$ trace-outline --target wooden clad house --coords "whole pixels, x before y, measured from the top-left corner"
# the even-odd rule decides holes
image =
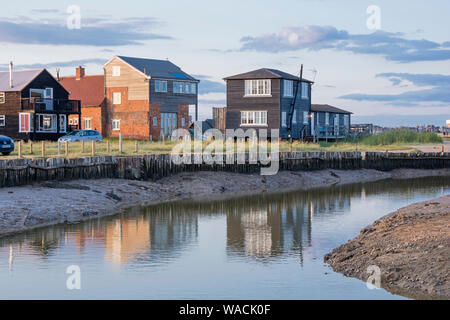
[[[106,133],[107,118],[106,109],[106,104],[104,84],[105,75],[85,75],[85,69],[80,66],[76,68],[76,75],[71,77],[61,77],[59,80],[60,82],[70,94],[69,98],[72,99],[81,101],[81,123],[77,116],[70,116],[68,122],[69,128],[77,128],[89,130],[98,130],[104,137]]]
[[[270,135],[270,129],[280,129],[280,138],[285,139],[289,138],[298,139],[311,135],[311,122],[309,113],[311,109],[311,86],[314,82],[304,79],[300,82],[299,77],[274,69],[261,69],[225,78],[227,85],[227,96],[226,129],[233,129],[243,128],[267,129]]]
[[[69,94],[65,88],[45,69],[33,70],[13,71],[11,63],[9,72],[0,72],[0,134],[8,136],[14,139],[30,140],[55,140],[66,133],[67,129],[67,119],[72,115],[80,116],[80,100],[69,100]]]
[[[179,128],[189,129],[189,107],[193,106],[197,111],[198,97],[198,83],[200,82],[169,61],[116,56],[106,63],[104,67],[105,81],[107,124],[105,128],[107,136],[118,136],[120,132],[125,137],[146,140],[159,139],[163,137],[169,137],[174,129]]]
[[[341,109],[325,104],[314,104],[311,106],[312,122],[311,120],[312,128],[312,133],[315,138],[319,140],[322,139],[328,140],[329,139],[335,140],[347,137],[351,132],[350,125],[351,127],[351,112]]]

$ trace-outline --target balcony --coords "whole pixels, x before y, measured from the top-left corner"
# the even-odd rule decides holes
[[[21,101],[21,111],[24,112],[30,111],[36,113],[55,113],[74,114],[78,114],[80,110],[80,100],[55,99],[29,98],[22,98]]]

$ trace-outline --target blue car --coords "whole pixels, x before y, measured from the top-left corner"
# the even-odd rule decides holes
[[[6,136],[0,135],[0,152],[4,155],[8,155],[12,152],[14,151],[14,141],[10,138]]]

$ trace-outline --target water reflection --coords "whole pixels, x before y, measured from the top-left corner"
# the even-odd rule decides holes
[[[302,264],[304,249],[312,246],[312,232],[315,219],[331,219],[347,213],[352,205],[352,201],[382,193],[392,196],[405,195],[412,195],[417,192],[435,194],[440,191],[444,194],[450,185],[450,178],[436,178],[370,183],[284,194],[263,195],[256,197],[244,197],[231,200],[202,203],[196,202],[174,203],[130,210],[126,215],[97,219],[81,224],[69,226],[59,226],[42,229],[0,240],[0,257],[8,258],[9,269],[14,270],[15,257],[26,255],[45,261],[57,256],[63,250],[72,254],[85,255],[97,262],[102,261],[115,266],[129,265],[150,266],[165,264],[180,258],[189,247],[197,245],[199,240],[199,220],[211,217],[224,219],[226,223],[226,256],[230,259],[248,259],[262,262],[281,261],[282,255],[296,255]]]

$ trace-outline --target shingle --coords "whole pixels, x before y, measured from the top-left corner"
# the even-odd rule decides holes
[[[160,79],[179,79],[186,80],[199,81],[186,73],[177,66],[171,62],[167,60],[161,60],[140,58],[120,56],[118,57],[138,70],[153,78]]]
[[[29,83],[39,75],[44,69],[37,69],[35,70],[23,70],[13,71],[13,88],[10,88],[10,75],[9,71],[0,72],[0,92],[10,92],[21,91]]]
[[[312,105],[311,106],[311,111],[314,112],[324,112],[333,113],[348,114],[352,114],[354,113],[341,109],[325,104],[314,104]]]

